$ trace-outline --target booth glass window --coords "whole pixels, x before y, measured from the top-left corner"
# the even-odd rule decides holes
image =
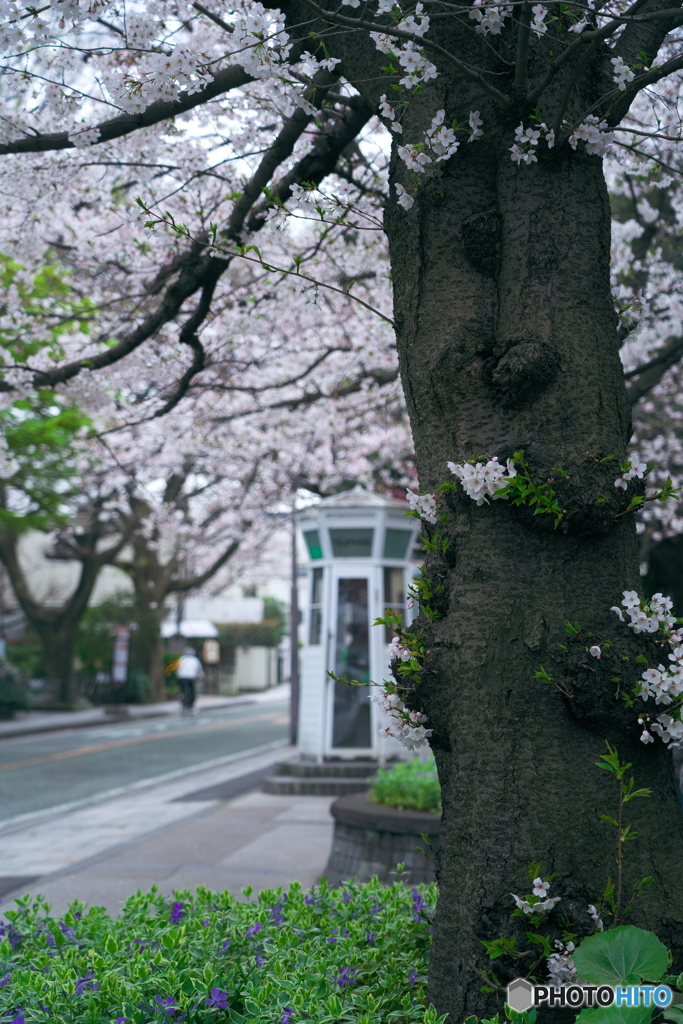
[[[342,579],[338,580],[335,662],[335,675],[355,680],[364,685],[352,686],[335,680],[332,731],[332,748],[367,748],[371,747],[370,667],[368,582],[366,578],[356,579]]]
[[[398,612],[403,619],[405,610],[405,591],[404,572],[403,568],[393,567],[384,567],[384,605],[385,611],[390,610]],[[386,643],[390,643],[395,633],[394,627],[385,626]]]
[[[387,528],[385,535],[383,554],[384,559],[405,559],[407,551],[413,535],[413,531],[401,529]]]
[[[309,611],[309,645],[317,645],[321,644],[322,622],[323,568],[315,568],[312,573],[311,590],[311,597]]]
[[[339,528],[329,530],[331,544],[334,557],[372,557],[373,528],[365,528],[343,529]]]
[[[308,531],[304,531],[304,538],[306,542],[311,560],[317,560],[322,559],[323,555],[319,531],[317,530],[312,530]]]

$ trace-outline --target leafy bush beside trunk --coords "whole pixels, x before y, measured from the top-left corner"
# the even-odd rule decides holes
[[[241,902],[228,892],[216,894],[205,888],[175,893],[170,900],[155,890],[130,896],[120,916],[113,921],[104,910],[73,903],[62,919],[48,917],[49,907],[41,898],[17,901],[20,909],[4,913],[10,924],[1,928],[0,1021],[58,1021],[62,1024],[134,1024],[172,1020],[195,1024],[216,1020],[245,1024],[351,1023],[360,1024],[442,1024],[425,1000],[425,987],[432,914],[436,898],[434,885],[411,889],[400,883],[385,887],[375,880],[330,890],[325,883],[307,892],[294,882],[288,893],[267,889],[251,902]]]
[[[431,754],[425,762],[418,758],[400,762],[388,769],[380,768],[369,790],[369,798],[381,805],[405,809],[441,813],[441,792],[435,764],[434,758]]]

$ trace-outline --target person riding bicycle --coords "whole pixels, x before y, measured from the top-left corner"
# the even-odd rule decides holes
[[[181,702],[184,713],[192,713],[196,694],[196,681],[204,678],[204,671],[202,663],[192,648],[188,646],[184,651],[179,661],[176,673],[181,691]]]

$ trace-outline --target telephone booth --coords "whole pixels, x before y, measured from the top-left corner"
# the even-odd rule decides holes
[[[370,700],[373,682],[380,683],[389,673],[388,645],[393,631],[371,624],[389,608],[399,611],[407,622],[406,594],[417,565],[411,560],[420,526],[418,521],[405,515],[407,502],[384,498],[357,487],[326,499],[297,517],[307,554],[308,611],[304,622],[305,640],[302,654],[299,714],[299,748],[301,756],[317,758],[377,758],[381,760],[406,753],[397,741],[380,736],[379,731],[386,722],[380,708]],[[326,671],[362,684],[354,687],[331,679]]]

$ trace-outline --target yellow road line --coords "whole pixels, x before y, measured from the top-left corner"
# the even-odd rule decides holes
[[[0,771],[4,771],[46,763],[96,752],[159,740],[167,739],[186,734],[181,732],[165,732],[83,747],[19,761],[11,762],[0,765]],[[200,726],[189,735],[200,732],[213,731],[261,721],[270,721],[274,724],[281,725],[287,724],[289,720],[288,716],[283,716],[281,712],[271,712],[230,722],[217,723],[205,726]]]

